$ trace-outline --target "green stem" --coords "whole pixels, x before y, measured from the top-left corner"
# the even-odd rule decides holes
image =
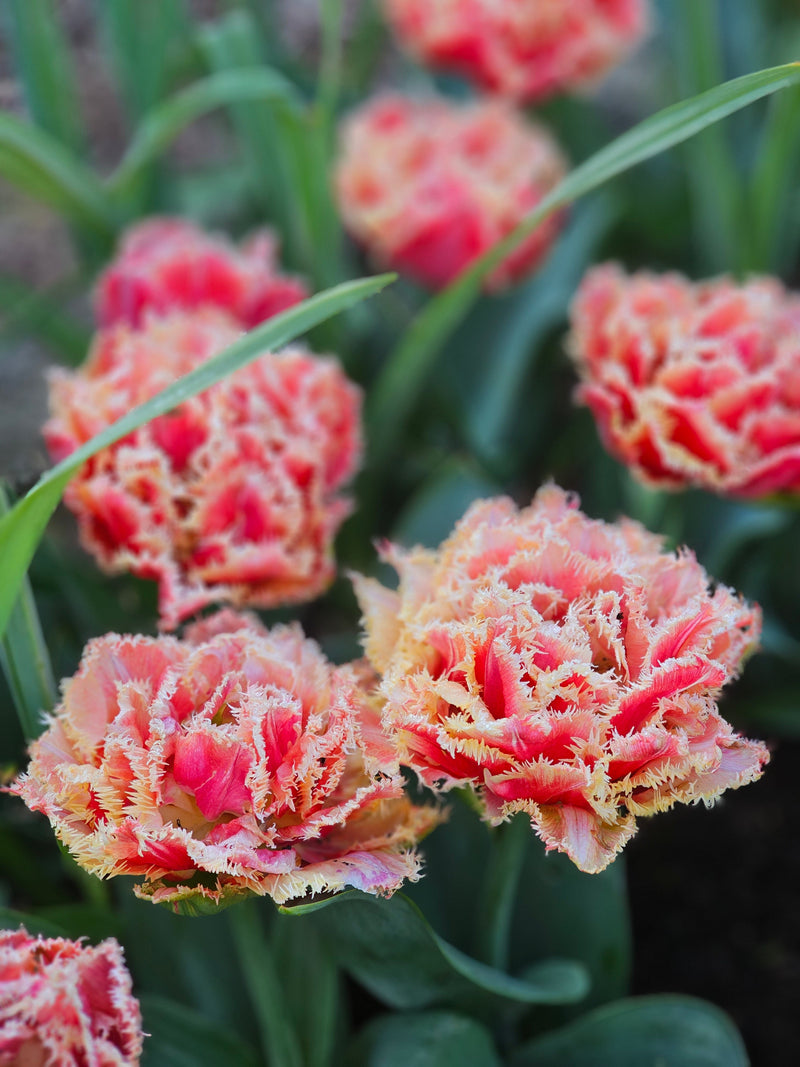
[[[230,908],[229,916],[235,945],[241,969],[257,1018],[265,1061],[271,1067],[302,1067],[302,1060],[298,1038],[289,1021],[282,988],[268,938],[265,934],[258,908],[259,902],[255,899]]]
[[[341,85],[343,50],[342,20],[343,12],[342,0],[319,0],[322,32],[322,50],[317,97],[317,105],[328,144],[330,142]]]
[[[483,960],[498,970],[507,971],[509,960],[510,936],[514,907],[518,895],[519,885],[526,850],[530,842],[532,831],[527,815],[520,814],[493,830],[491,853],[484,886],[482,914],[487,920],[481,931],[480,955]]]

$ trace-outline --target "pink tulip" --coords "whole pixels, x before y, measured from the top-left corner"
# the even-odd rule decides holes
[[[384,94],[368,102],[345,121],[336,176],[337,199],[347,228],[381,265],[393,267],[434,289],[447,285],[492,245],[509,234],[565,174],[566,162],[550,135],[500,101],[484,101],[461,107],[442,98],[416,99]],[[545,256],[562,226],[560,214],[543,222],[489,277],[488,288],[502,289],[532,271]]]
[[[602,77],[641,41],[649,26],[647,0],[384,0],[385,11],[403,46],[423,64],[459,73],[490,91],[521,101],[537,101],[556,93],[582,88]]]
[[[606,447],[648,484],[672,489],[693,485],[721,493],[753,497],[782,492],[800,493],[800,298],[786,291],[775,278],[755,278],[740,286],[726,277],[694,285],[681,275],[626,274],[609,263],[588,272],[573,303],[570,349],[583,379],[577,396],[592,409]]]
[[[138,328],[150,313],[161,315],[176,310],[215,307],[225,311],[244,329],[249,329],[304,299],[309,294],[301,279],[280,274],[277,265],[277,241],[268,229],[257,231],[239,248],[225,238],[206,234],[188,220],[177,217],[152,217],[136,224],[123,235],[117,256],[100,276],[95,295],[96,314],[102,328],[122,322]]]
[[[142,1051],[142,1024],[138,1001],[132,994],[131,982],[120,945],[112,937],[93,947],[62,938],[34,938],[22,929],[0,931],[0,1067],[136,1067]]]
[[[334,668],[296,625],[265,630],[255,618],[225,611],[190,628],[185,638],[106,635],[89,643],[76,676],[63,684],[63,698],[43,736],[32,745],[29,770],[11,788],[34,810],[46,813],[60,839],[84,868],[99,876],[132,875],[139,880],[134,892],[160,903],[202,898],[215,902],[240,894],[270,895],[276,902],[352,887],[389,896],[405,879],[416,880],[421,865],[411,846],[440,819],[437,810],[412,806],[404,793],[396,757],[353,667]]]
[[[220,601],[267,607],[310,600],[324,591],[334,577],[333,539],[351,504],[336,492],[356,471],[360,457],[360,394],[332,357],[318,357],[297,346],[262,357],[174,410],[150,422],[87,463],[68,488],[64,499],[77,516],[83,543],[105,569],[158,580],[162,625],[169,629],[205,605]],[[57,370],[51,376],[51,418],[43,431],[54,460],[65,457],[114,420],[236,340],[240,329],[222,311],[207,309],[146,320],[138,331],[122,325],[98,333],[86,364],[76,372]]]
[[[715,698],[757,642],[761,614],[723,586],[711,590],[708,577],[689,551],[664,553],[659,539],[628,519],[613,525],[586,518],[569,495],[552,485],[541,490],[530,506],[519,511],[507,497],[474,503],[439,550],[405,550],[386,544],[381,554],[400,574],[399,588],[392,592],[372,579],[356,576],[356,590],[365,618],[367,655],[382,678],[383,722],[398,744],[402,762],[415,770],[423,783],[434,788],[473,787],[487,819],[495,824],[522,810],[548,848],[566,852],[583,871],[603,870],[635,832],[637,816],[665,810],[677,802],[711,801],[726,790],[756,779],[769,756],[764,745],[741,738],[719,715]]]

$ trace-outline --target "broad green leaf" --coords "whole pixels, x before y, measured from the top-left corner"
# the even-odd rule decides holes
[[[70,937],[69,932],[62,926],[56,922],[48,919],[0,906],[0,929],[7,930],[17,930],[21,925],[31,934],[51,938]]]
[[[475,464],[461,457],[453,457],[432,473],[402,511],[392,533],[393,540],[408,546],[419,544],[428,547],[435,547],[451,533],[454,525],[473,501],[482,497],[497,495],[499,487],[478,469]]]
[[[591,988],[579,1010],[626,994],[630,967],[630,933],[623,857],[597,876],[580,872],[565,855],[549,852],[522,819],[518,831],[528,830],[519,881],[520,889],[510,902],[511,918],[490,920],[488,909],[503,903],[501,894],[492,898],[490,869],[504,858],[496,854],[495,830],[480,821],[468,806],[472,794],[466,793],[450,806],[449,820],[425,842],[426,876],[406,891],[441,936],[472,955],[489,955],[488,950],[499,943],[502,950],[502,926],[505,921],[509,930],[507,970],[518,975],[550,958],[575,960],[585,968],[591,980]]]
[[[67,147],[79,151],[86,141],[82,130],[72,62],[64,35],[57,19],[53,0],[7,0],[6,16],[15,59],[29,112],[36,124]]]
[[[500,1067],[501,1063],[488,1030],[472,1019],[449,1012],[422,1012],[387,1015],[381,1016],[371,1022],[362,1030],[348,1059],[348,1067],[470,1067]]]
[[[562,1004],[576,1002],[586,995],[588,984],[585,972],[579,964],[565,960],[545,961],[527,970],[525,979],[513,977],[474,959],[439,937],[416,906],[401,893],[388,900],[358,894],[340,900],[337,905],[314,915],[311,920],[321,931],[337,961],[375,996],[395,1008],[408,1009],[443,1003],[486,1003],[488,995],[528,1004]]]
[[[301,102],[291,91],[284,95],[258,99],[228,101],[231,117],[244,152],[252,195],[262,207],[267,209],[284,236],[284,257],[288,263],[296,262],[302,241],[300,210],[296,194],[288,145],[281,135],[281,126],[301,121],[302,111]],[[242,71],[260,71],[264,69],[255,17],[249,12],[238,10],[200,29],[198,40],[206,61],[216,77]],[[283,123],[279,121],[278,110],[284,112]]]
[[[41,730],[44,713],[53,710],[57,697],[57,689],[35,602],[28,580],[24,577],[0,645],[0,660],[24,735],[28,739],[36,737]],[[9,504],[4,486],[0,481],[0,517],[8,514]]]
[[[258,1040],[258,1030],[248,1001],[247,990],[232,940],[228,912],[199,921],[184,918],[133,896],[128,878],[115,878],[113,882],[118,914],[123,918],[125,927],[121,938],[137,991],[193,1005],[209,1022],[224,1026],[254,1046]]]
[[[116,198],[123,200],[127,192],[145,168],[165,151],[181,131],[198,118],[222,106],[247,100],[261,100],[278,99],[292,106],[296,104],[294,87],[280,73],[265,68],[256,70],[235,70],[218,73],[196,82],[149,111],[142,120],[117,169],[108,180],[108,187]]]
[[[86,460],[152,419],[170,410],[256,358],[265,351],[279,348],[319,323],[377,292],[392,280],[393,275],[384,275],[346,283],[316,295],[277,316],[250,332],[148,401],[138,406],[97,435],[66,459],[45,473],[33,488],[0,522],[0,552],[6,577],[0,592],[0,634],[4,633],[18,592],[36,548],[68,482]]]
[[[70,221],[86,227],[103,237],[111,238],[117,225],[114,212],[106,192],[96,175],[46,132],[9,114],[0,114],[0,175],[26,193],[46,203],[61,213]]]
[[[238,1067],[258,1067],[259,1060],[254,1050],[234,1034],[229,1027],[224,1027],[209,1022],[206,1016],[165,998],[147,995],[140,997],[144,1032],[150,1035],[145,1038],[141,1067]]]
[[[749,1061],[742,1041],[730,1018],[715,1006],[694,998],[674,995],[657,995],[620,1001],[594,1011],[566,1027],[523,1045],[510,1059],[510,1067],[596,1067],[607,1064],[616,1067],[747,1067]]]
[[[479,376],[465,374],[461,384],[464,411],[463,431],[470,438],[477,453],[494,462],[515,451],[507,445],[518,427],[521,404],[528,404],[528,395],[524,387],[549,333],[564,320],[570,300],[598,245],[616,216],[616,209],[607,195],[599,194],[578,207],[544,268],[530,280],[509,294],[481,303],[467,319],[448,345],[463,358],[465,345],[481,354]]]
[[[777,270],[794,253],[797,230],[796,213],[792,211],[791,199],[796,193],[795,175],[800,154],[800,89],[793,89],[773,99],[756,156],[754,172],[748,193],[748,201],[752,214],[752,243],[748,266],[752,270]]]
[[[800,84],[800,63],[791,63],[735,79],[657,113],[631,129],[568,174],[508,237],[499,242],[422,310],[388,360],[373,389],[367,409],[372,464],[381,469],[391,453],[397,437],[446,338],[463,318],[481,291],[482,282],[500,262],[549,215],[600,186],[631,167],[695,135],[725,117],[755,101],[787,87]]]

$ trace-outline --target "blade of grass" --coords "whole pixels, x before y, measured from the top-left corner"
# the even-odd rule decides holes
[[[55,15],[53,0],[8,0],[6,15],[15,61],[24,89],[28,109],[36,124],[69,148],[80,151],[85,144],[70,53],[62,30]]]
[[[748,268],[755,270],[777,270],[785,248],[794,246],[787,239],[787,224],[791,217],[787,204],[790,194],[795,193],[798,157],[800,157],[800,89],[793,89],[777,97],[773,100],[756,157],[756,164],[748,196],[753,212],[751,254]],[[789,237],[794,238],[797,228],[789,225]]]
[[[0,175],[29,194],[53,207],[70,220],[88,228],[107,238],[113,236],[116,225],[113,209],[105,190],[96,175],[69,152],[51,135],[8,114],[0,114]]]
[[[124,201],[126,192],[146,167],[168,148],[177,135],[188,125],[202,116],[222,106],[246,100],[280,99],[288,106],[296,106],[296,95],[293,85],[276,71],[261,68],[257,70],[234,70],[217,73],[196,82],[149,111],[140,124],[120,164],[108,180],[107,187],[116,198]]]
[[[112,68],[120,85],[129,115],[140,118],[161,99],[167,86],[172,57],[190,39],[192,26],[184,0],[159,0],[155,3],[138,0],[98,0],[95,6],[103,29],[107,47],[112,57]]]
[[[284,237],[284,258],[291,266],[301,266],[301,250],[306,240],[297,196],[289,144],[281,127],[294,128],[302,118],[302,101],[288,88],[285,99],[275,96],[258,99],[228,101],[232,121],[245,155],[251,193],[256,201],[274,220]],[[251,13],[239,9],[203,28],[198,35],[200,47],[215,77],[227,74],[266,70],[258,41],[257,23]]]
[[[748,227],[742,215],[743,190],[726,132],[722,127],[714,126],[701,134],[685,156],[691,197],[696,253],[704,271],[713,272],[741,266]],[[673,52],[683,95],[693,95],[719,84],[724,78],[719,0],[706,0],[702,4],[692,0],[680,0],[679,9],[670,24],[673,28]]]
[[[687,139],[751,103],[784,88],[800,84],[800,63],[793,63],[757,72],[731,81],[655,114],[613,141],[567,175],[508,237],[497,243],[454,282],[425,306],[389,357],[372,390],[367,409],[367,417],[372,467],[382,468],[395,445],[396,439],[442,346],[479,294],[484,280],[500,262],[549,215],[643,161]]]
[[[170,410],[256,358],[265,351],[279,348],[323,321],[379,291],[393,279],[394,275],[383,275],[346,283],[316,295],[268,321],[172,384],[156,396],[133,409],[46,473],[0,522],[0,555],[4,569],[4,581],[0,590],[0,635],[4,632],[25,574],[46,526],[68,482],[86,460],[152,419]]]
[[[0,646],[0,660],[25,738],[31,741],[41,730],[42,713],[55,707],[57,691],[49,655],[29,582],[24,577]],[[0,481],[0,516],[5,516],[9,510],[9,502],[4,486]]]

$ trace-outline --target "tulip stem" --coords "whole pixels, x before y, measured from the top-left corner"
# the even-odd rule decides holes
[[[488,964],[504,972],[508,969],[511,927],[525,855],[532,833],[529,819],[525,814],[518,814],[508,823],[501,825],[492,832],[491,852],[484,885],[482,914],[487,918],[481,932],[480,955]]]
[[[290,1022],[284,997],[269,939],[265,934],[258,906],[258,899],[237,904],[230,909],[229,915],[240,966],[258,1022],[265,1062],[270,1067],[302,1067],[302,1060],[298,1038]]]

